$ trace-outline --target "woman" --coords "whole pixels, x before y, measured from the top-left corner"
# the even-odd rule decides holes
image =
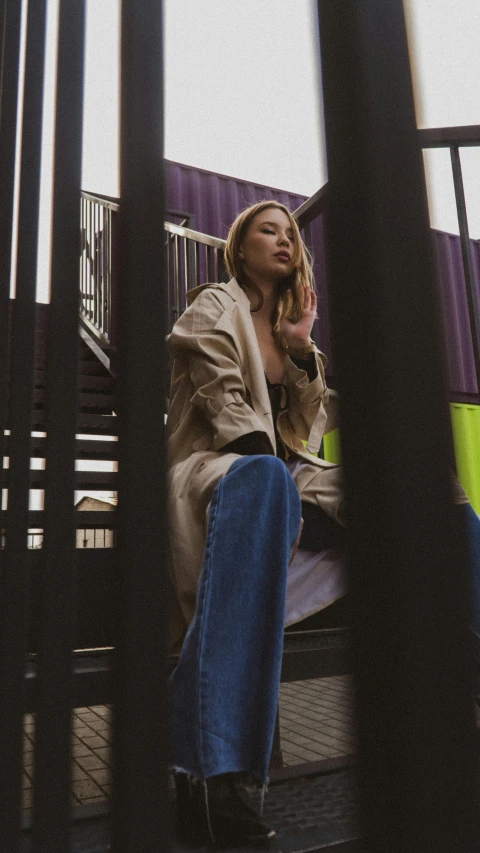
[[[239,844],[268,839],[275,833],[242,801],[237,784],[245,775],[265,787],[277,708],[284,626],[329,605],[346,592],[338,551],[343,529],[341,468],[316,457],[324,434],[335,427],[335,397],[325,385],[325,358],[310,339],[317,303],[308,256],[291,213],[282,205],[269,200],[248,208],[235,220],[227,240],[225,261],[232,278],[227,284],[206,284],[188,294],[190,304],[173,329],[169,344],[174,360],[169,418],[171,474],[170,488],[173,577],[177,603],[175,642],[183,644],[180,660],[172,676],[173,735],[180,828],[195,827],[194,840]],[[305,523],[299,550],[292,562],[304,517]],[[458,501],[468,502],[463,492]]]

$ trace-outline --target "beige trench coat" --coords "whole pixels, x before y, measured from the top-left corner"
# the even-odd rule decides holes
[[[178,647],[195,612],[196,590],[201,569],[207,526],[208,508],[215,485],[226,474],[238,455],[222,451],[222,447],[236,438],[254,431],[261,431],[268,437],[272,455],[276,453],[274,425],[261,356],[251,316],[249,298],[234,279],[225,284],[206,284],[188,293],[190,304],[176,324],[168,341],[174,360],[168,421],[170,476],[169,506],[172,549],[172,579],[177,604],[172,629],[172,645]],[[288,408],[277,416],[277,430],[286,447],[307,463],[295,480],[302,499],[317,504],[331,516],[340,520],[340,507],[342,500],[342,468],[311,455],[318,451],[324,434],[335,427],[336,395],[326,388],[324,367],[327,358],[317,350],[318,375],[313,381],[287,357],[284,383],[288,390]]]

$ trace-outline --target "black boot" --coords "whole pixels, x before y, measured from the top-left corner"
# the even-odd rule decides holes
[[[177,825],[179,840],[194,846],[201,846],[212,843],[225,847],[235,847],[251,844],[268,844],[275,836],[275,831],[266,825],[262,819],[246,801],[236,784],[235,776],[240,774],[227,774],[211,778],[203,783],[192,779],[185,774],[174,773],[177,796]]]

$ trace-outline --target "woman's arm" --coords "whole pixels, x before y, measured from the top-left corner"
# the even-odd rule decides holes
[[[249,404],[241,367],[241,358],[233,337],[223,328],[217,328],[218,321],[225,311],[225,307],[214,290],[204,290],[176,323],[169,340],[169,346],[175,358],[181,360],[186,367],[192,387],[191,403],[208,422],[213,433],[212,450],[223,450],[232,443],[250,434],[255,433],[253,441],[263,449],[254,452],[275,453],[263,423]],[[175,376],[172,390],[175,391]]]

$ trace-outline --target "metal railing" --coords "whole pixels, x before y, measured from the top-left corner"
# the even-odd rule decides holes
[[[115,264],[115,232],[120,201],[86,192],[81,192],[81,248],[79,276],[80,280],[80,305],[79,309],[83,336],[107,368],[111,369],[111,356],[117,343],[116,325],[119,295],[116,279]],[[186,291],[205,281],[217,281],[227,278],[223,258],[225,241],[173,223],[165,221],[168,288],[168,320],[170,328],[186,307]]]
[[[105,365],[110,368],[110,355],[116,344],[116,314],[119,296],[115,278],[115,231],[120,204],[118,200],[83,191],[81,197],[80,315],[83,335]],[[228,276],[223,259],[225,240],[165,220],[168,291],[168,321],[170,329],[185,308],[187,291],[205,282],[227,280]],[[294,212],[307,244],[311,244],[310,224],[326,209],[328,195],[326,184]],[[177,212],[171,214],[179,216]]]
[[[119,203],[85,192],[81,192],[81,224],[80,289],[80,315],[89,332],[93,334],[102,347],[109,347],[112,342],[112,254],[114,218],[119,209]]]
[[[223,259],[225,240],[209,236],[197,231],[165,222],[164,227],[167,234],[167,267],[168,289],[168,315],[170,328],[186,307],[186,292],[205,281],[222,281],[226,275],[226,271]]]

